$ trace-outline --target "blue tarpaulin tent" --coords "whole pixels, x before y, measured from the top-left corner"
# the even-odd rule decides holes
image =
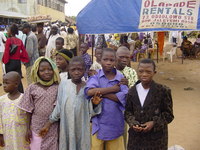
[[[178,1],[170,0],[163,0],[165,3],[154,4],[158,1],[150,0],[93,0],[77,15],[77,27],[80,34],[94,34],[117,33],[127,33],[131,32],[152,31],[158,31],[181,30],[200,30],[200,17],[198,13],[199,9],[199,0],[182,0]],[[146,6],[143,9],[143,14],[149,13],[148,17],[152,17],[152,14],[158,13],[161,17],[165,17],[164,13],[168,14],[168,18],[170,12],[171,14],[170,16],[174,17],[179,15],[182,19],[178,18],[176,19],[182,21],[183,29],[182,26],[174,28],[161,27],[157,28],[139,28],[140,21],[140,17],[142,6]],[[193,12],[197,12],[196,19],[198,25],[194,28],[188,28],[184,27],[185,21],[184,17],[193,17]],[[171,5],[170,1],[176,3]],[[194,6],[198,9],[193,10]],[[192,18],[193,22],[196,18]],[[156,21],[159,23],[159,20]]]

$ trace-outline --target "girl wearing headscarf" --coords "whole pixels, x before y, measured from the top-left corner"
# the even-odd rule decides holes
[[[58,87],[58,82],[59,84],[60,80],[58,69],[56,65],[51,59],[43,57],[39,57],[35,62],[32,69],[31,75],[33,83],[28,87],[23,96],[18,106],[21,109],[27,112],[28,117],[26,138],[27,141],[30,142],[30,149],[33,150],[49,150],[49,148],[53,150],[58,150],[58,123],[53,124],[49,130],[48,134],[44,137],[43,138],[38,135],[39,131],[44,125],[48,120],[49,115],[51,114],[54,108],[56,103]]]
[[[56,58],[55,56],[56,60],[56,64],[60,72],[60,76],[61,80],[66,79],[70,79],[70,76],[68,72],[69,61],[73,58],[73,53],[70,51],[66,49],[62,49],[62,50],[56,52]]]

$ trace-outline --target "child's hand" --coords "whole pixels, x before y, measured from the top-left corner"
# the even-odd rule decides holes
[[[39,131],[39,136],[43,138],[45,137],[48,132],[51,125],[51,123],[49,122],[47,123],[46,123],[44,127]]]
[[[121,84],[116,84],[112,87],[113,89],[113,93],[116,93],[120,91],[120,86],[119,85]]]
[[[3,134],[0,134],[0,147],[4,147],[5,145]]]
[[[25,139],[30,145],[32,136],[32,131],[29,129],[28,129],[25,136]]]
[[[126,78],[122,78],[120,82],[120,84],[128,86],[128,79]]]
[[[151,130],[154,126],[154,122],[152,121],[148,121],[150,122],[146,122],[145,124],[141,124],[146,127],[144,129],[143,127],[143,132],[147,132]]]
[[[101,96],[103,96],[99,93],[101,92],[96,92],[92,99],[92,103],[95,105],[98,105],[102,100]]]
[[[143,128],[138,125],[134,125],[133,128],[135,132],[142,132],[143,130]]]
[[[97,72],[96,70],[89,70],[88,75],[90,76],[92,76],[98,73]]]

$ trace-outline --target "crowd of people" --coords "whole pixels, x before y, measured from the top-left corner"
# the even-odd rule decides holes
[[[95,37],[95,61],[93,62],[88,51],[91,45],[92,37],[89,35],[79,37],[81,42],[80,47],[80,52],[77,51],[78,43],[78,36],[76,32],[76,28],[56,25],[49,27],[44,27],[43,23],[38,23],[35,30],[30,24],[26,23],[20,26],[14,24],[10,26],[7,35],[6,39],[2,33],[2,40],[1,44],[6,46],[0,49],[5,70],[3,77],[3,88],[6,94],[0,97],[0,149],[9,150],[107,150],[167,150],[168,144],[168,135],[167,126],[173,119],[173,106],[170,88],[154,82],[153,78],[156,73],[156,66],[153,60],[149,59],[142,59],[138,64],[137,72],[131,67],[130,62],[134,52],[130,50],[131,46],[127,40],[132,36],[139,40],[134,45],[142,48],[141,42],[143,38],[148,48],[152,46],[150,38],[144,39],[142,34],[139,37],[133,34],[129,35],[99,35]],[[25,64],[28,87],[24,89],[21,81],[22,75],[21,67],[22,63]]]

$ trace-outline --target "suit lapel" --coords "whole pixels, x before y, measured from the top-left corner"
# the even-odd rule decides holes
[[[144,107],[145,107],[149,105],[154,99],[155,93],[156,92],[155,87],[155,83],[153,80],[152,83],[151,83],[149,91],[144,102],[143,108]]]
[[[140,101],[138,93],[136,87],[136,86],[135,84],[133,91],[133,95],[135,100],[135,104],[136,104],[141,107],[142,107]]]

